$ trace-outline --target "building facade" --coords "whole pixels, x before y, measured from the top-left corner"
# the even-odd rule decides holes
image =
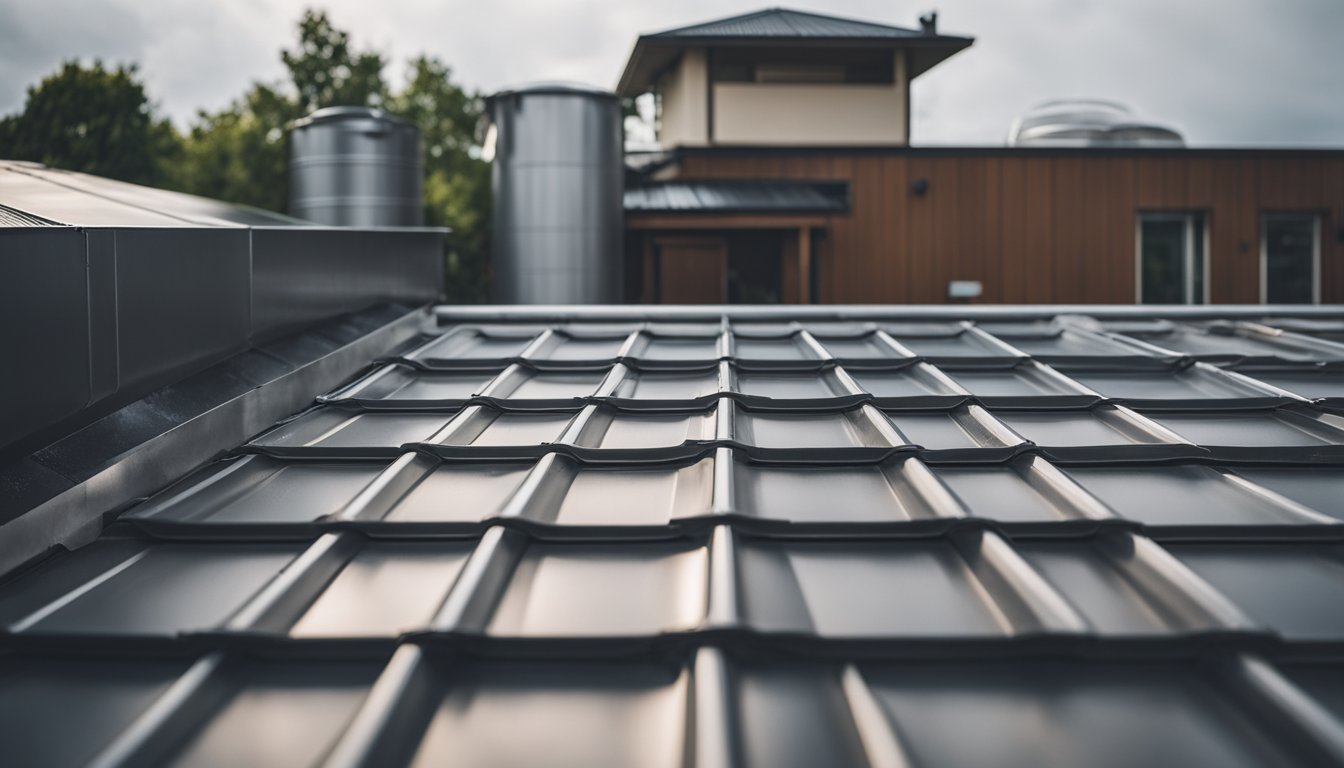
[[[842,42],[825,20],[804,26],[789,11],[773,11],[641,38],[620,85],[626,96],[651,87],[659,96],[661,153],[641,163],[626,198],[627,296],[634,301],[673,303],[764,302],[831,303],[1311,303],[1344,301],[1344,151],[1133,148],[920,148],[907,146],[909,79],[970,44],[969,38],[941,36],[929,19],[922,29],[869,34],[853,51],[884,50],[896,62],[890,87],[903,93],[889,100],[879,86],[841,82],[853,68],[835,67],[826,53],[792,74],[815,83],[769,83],[772,64],[759,66],[744,87],[762,92],[745,97],[711,75],[725,70],[724,51],[770,63],[799,50],[808,29],[821,31],[811,43],[821,53]],[[855,86],[871,88],[866,108],[836,107]],[[650,39],[662,40],[659,77],[645,76]],[[759,105],[776,99],[789,107],[793,120]],[[789,25],[798,31],[785,46],[769,36]],[[901,102],[888,116],[874,116],[888,102]],[[739,119],[743,109],[760,116],[752,121]],[[706,29],[722,33],[716,47]]]

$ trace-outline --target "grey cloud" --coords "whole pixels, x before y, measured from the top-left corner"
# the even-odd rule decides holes
[[[1000,144],[1013,117],[1037,101],[1064,96],[1111,97],[1129,104],[1149,118],[1178,127],[1197,145],[1344,145],[1344,49],[1335,39],[1344,25],[1344,1],[1312,0],[1272,3],[1261,0],[1130,0],[1110,3],[1099,0],[942,0],[898,7],[887,0],[815,0],[802,8],[914,26],[918,12],[937,6],[942,30],[978,37],[975,45],[917,80],[914,91],[914,139],[923,144]],[[423,52],[445,59],[465,83],[487,90],[531,80],[567,79],[612,86],[637,34],[757,9],[771,3],[704,0],[663,3],[610,0],[499,0],[489,3],[435,0],[196,0],[106,0],[88,8],[73,0],[0,0],[0,14],[23,23],[0,29],[0,113],[20,108],[24,87],[71,56],[138,60],[155,99],[179,121],[187,121],[197,108],[219,108],[254,80],[280,77],[277,51],[292,38],[294,22],[308,4],[327,8],[339,26],[352,30],[357,45],[378,47],[395,63],[388,75],[400,79],[404,58]]]

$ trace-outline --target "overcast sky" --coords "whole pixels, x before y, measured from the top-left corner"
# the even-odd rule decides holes
[[[1192,145],[1344,146],[1344,0],[917,0],[801,0],[790,7],[915,27],[919,13],[937,8],[940,31],[976,37],[975,45],[915,80],[912,140],[921,144],[1000,144],[1014,115],[1046,98],[1086,96],[1122,100],[1144,116],[1182,130]],[[533,80],[574,80],[612,88],[637,35],[761,8],[768,1],[706,0],[377,0],[83,0],[0,0],[0,114],[20,110],[26,87],[70,57],[138,62],[153,99],[181,125],[198,110],[222,107],[255,80],[275,80],[283,74],[277,51],[292,42],[296,22],[305,6],[325,7],[337,25],[352,32],[357,46],[378,48],[394,62],[388,75],[398,79],[404,58],[424,51],[448,61],[461,81],[486,90]]]

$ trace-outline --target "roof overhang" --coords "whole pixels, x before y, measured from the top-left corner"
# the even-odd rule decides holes
[[[638,39],[615,90],[620,97],[637,96],[650,90],[662,74],[675,65],[686,50],[696,48],[753,48],[796,49],[855,48],[906,50],[910,55],[910,79],[914,78],[953,55],[971,46],[974,38],[939,35],[904,38],[876,37],[804,37],[752,36],[732,37],[716,36],[663,38],[657,35],[645,35]]]

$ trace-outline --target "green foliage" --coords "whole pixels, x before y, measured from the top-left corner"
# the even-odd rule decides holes
[[[177,137],[170,123],[154,116],[152,107],[134,65],[107,69],[98,61],[87,67],[69,60],[56,72],[29,89],[22,113],[0,119],[0,157],[40,162],[53,167],[79,171],[142,184],[161,184],[165,178],[164,170],[176,161]]]
[[[177,190],[280,212],[287,207],[287,130],[290,122],[327,106],[380,106],[415,123],[423,133],[425,223],[453,228],[446,259],[448,299],[461,303],[484,301],[488,282],[489,165],[480,160],[475,134],[483,109],[482,97],[453,82],[450,68],[436,59],[422,56],[410,61],[406,84],[398,91],[391,90],[383,77],[386,61],[379,52],[353,50],[347,33],[334,27],[324,12],[309,10],[299,21],[297,46],[280,54],[289,76],[281,83],[257,83],[223,110],[198,113],[186,134],[180,137],[167,121],[157,117],[133,66],[107,70],[99,62],[88,68],[72,62],[31,90],[23,113],[0,120],[0,156],[39,161],[48,165]]]
[[[454,230],[446,257],[448,299],[461,304],[484,301],[488,285],[489,166],[479,159],[473,135],[483,107],[481,97],[452,82],[450,68],[435,59],[420,56],[410,62],[406,85],[396,93],[383,80],[384,58],[376,52],[352,50],[347,33],[334,27],[324,13],[308,11],[300,21],[298,47],[280,53],[290,77],[283,84],[256,84],[240,99],[217,113],[200,113],[184,141],[183,156],[171,184],[184,191],[283,212],[288,197],[286,126],[294,120],[327,106],[380,106],[415,123],[423,133],[425,218],[428,225],[449,227]]]
[[[295,110],[291,99],[272,86],[256,83],[247,94],[228,108],[212,113],[200,112],[182,143],[181,161],[175,165],[167,183],[172,189],[275,211],[285,211],[287,204],[287,148],[283,127],[294,118]]]
[[[290,122],[326,106],[378,106],[387,99],[387,87],[381,75],[385,60],[377,53],[352,51],[347,33],[334,28],[324,12],[306,11],[298,24],[298,46],[279,55],[290,75],[285,83],[254,83],[249,91],[220,112],[199,112],[184,142],[183,157],[168,182],[174,189],[277,211],[285,211],[288,198],[286,130]]]
[[[297,50],[282,52],[281,57],[289,72],[295,95],[296,117],[330,106],[380,106],[387,98],[387,88],[382,76],[386,61],[376,52],[355,52],[350,49],[348,33],[335,28],[323,12],[308,10],[299,23],[299,46]]]
[[[455,303],[483,302],[488,290],[488,236],[490,201],[490,167],[480,159],[476,140],[476,129],[484,110],[483,98],[453,83],[450,68],[436,59],[422,56],[410,61],[406,85],[387,104],[391,111],[415,123],[421,130],[424,171],[425,222],[433,226],[446,226],[452,229],[446,263],[448,300]]]

